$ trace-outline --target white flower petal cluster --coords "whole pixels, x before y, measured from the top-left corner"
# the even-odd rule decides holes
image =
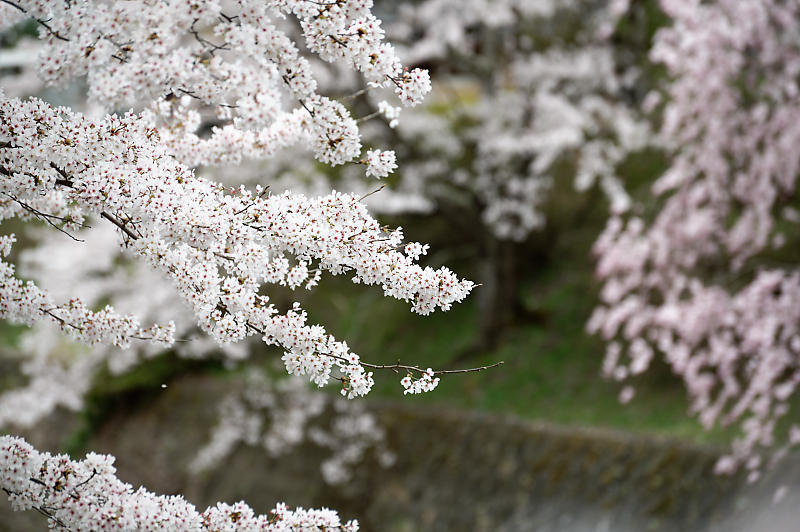
[[[385,42],[381,22],[371,13],[372,1],[346,0],[331,2],[238,0],[225,5],[216,1],[147,2],[142,0],[122,2],[86,1],[78,3],[25,0],[0,6],[0,29],[28,15],[40,22],[40,33],[45,43],[39,55],[39,74],[51,86],[78,77],[87,76],[90,99],[107,109],[146,104],[159,118],[159,127],[173,132],[162,141],[175,144],[175,155],[191,165],[269,157],[279,148],[300,142],[312,146],[319,161],[339,165],[359,155],[361,148],[357,124],[343,105],[317,93],[318,83],[308,58],[304,57],[283,23],[287,13],[296,16],[306,47],[324,60],[344,65],[361,73],[372,87],[393,87],[404,104],[415,105],[431,90],[427,71],[403,69],[392,46]],[[229,124],[216,129],[210,139],[199,139],[193,130],[199,125],[197,111],[210,107]]]
[[[358,521],[341,522],[337,512],[323,508],[318,510],[298,508],[291,510],[282,502],[267,515],[257,515],[244,501],[233,504],[220,503],[201,512],[181,496],[155,495],[141,486],[138,490],[116,478],[113,456],[89,453],[84,460],[76,461],[65,455],[53,455],[39,452],[22,439],[9,436],[0,436],[0,489],[7,493],[14,510],[37,509],[47,517],[49,526],[54,530],[143,531],[180,530],[185,531],[209,531],[296,532],[316,530],[355,532],[358,528]]]
[[[146,328],[141,327],[136,317],[132,315],[121,315],[108,305],[100,311],[92,311],[79,299],[73,298],[64,303],[57,303],[44,291],[32,282],[17,279],[13,265],[0,260],[0,317],[13,322],[29,325],[33,325],[40,320],[45,319],[54,321],[62,332],[77,340],[90,344],[105,343],[121,348],[128,348],[133,340],[142,339],[149,340],[161,346],[169,346],[173,343],[174,323],[170,322],[162,325],[156,324]],[[0,254],[4,257],[8,255],[15,238],[13,234],[0,238]],[[13,200],[0,200],[0,206]],[[20,213],[20,217],[25,217],[26,213]]]
[[[396,157],[394,151],[368,150],[365,158],[367,166],[366,175],[380,179],[386,177],[390,174],[397,168]]]
[[[422,255],[427,255],[428,250],[430,246],[427,244],[421,244],[417,242],[411,242],[406,245],[404,249],[405,254],[413,261],[419,260]]]
[[[377,106],[378,112],[384,116],[389,122],[388,124],[390,128],[395,128],[399,123],[399,116],[401,111],[400,107],[391,106],[389,103],[384,100],[379,101]]]
[[[192,472],[201,472],[221,464],[239,443],[261,447],[272,456],[280,456],[289,452],[307,439],[332,454],[321,463],[322,479],[331,484],[338,484],[351,479],[353,466],[360,462],[369,449],[385,460],[394,456],[386,449],[384,431],[373,414],[366,410],[363,403],[350,401],[309,389],[305,382],[298,378],[283,379],[274,384],[260,374],[249,374],[242,389],[225,397],[219,407],[219,419],[207,444],[200,449],[190,465]]]
[[[404,389],[404,394],[418,394],[428,392],[434,390],[438,385],[441,379],[435,376],[435,372],[429,367],[425,372],[421,373],[420,377],[416,379],[413,378],[413,375],[409,374],[401,379],[401,384]]]
[[[98,370],[106,367],[118,373],[169,345],[182,354],[207,354],[213,341],[230,362],[248,356],[240,341],[253,337],[282,349],[286,370],[322,386],[332,379],[342,384],[342,394],[349,398],[367,394],[374,383],[370,366],[319,325],[310,325],[300,305],[279,309],[265,293],[268,285],[313,288],[325,273],[351,276],[354,282],[380,286],[385,294],[411,303],[413,312],[427,314],[462,300],[474,286],[446,268],[433,269],[416,264],[420,253],[403,253],[403,232],[380,226],[357,194],[326,192],[309,195],[276,192],[268,186],[231,186],[195,175],[196,166],[223,168],[272,157],[286,149],[310,150],[318,162],[336,166],[357,161],[362,152],[361,131],[348,106],[321,89],[307,52],[363,77],[370,89],[394,90],[404,105],[416,105],[431,88],[427,71],[403,68],[372,12],[372,0],[272,0],[125,2],[22,0],[0,3],[0,30],[27,18],[35,22],[42,42],[38,62],[39,77],[50,86],[78,79],[87,81],[93,118],[35,99],[23,100],[0,95],[0,221],[16,218],[39,223],[78,247],[84,238],[102,241],[93,265],[62,250],[50,258],[79,275],[87,300],[76,298],[68,279],[29,282],[8,260],[0,260],[0,319],[63,332],[91,348],[55,359],[61,345],[54,335],[26,335],[27,348],[35,353],[23,368],[30,377],[29,386],[0,397],[0,422],[32,423],[60,404],[77,409]],[[357,522],[341,523],[334,511],[277,508],[267,516],[258,516],[243,503],[219,504],[201,514],[179,497],[159,497],[116,480],[111,457],[93,455],[81,462],[39,453],[19,439],[0,438],[0,483],[19,509],[36,507],[47,515],[53,528],[100,530],[357,530]],[[169,285],[173,297],[152,296],[147,302],[111,285],[125,279],[124,273],[91,283],[91,267],[110,273],[121,259],[154,294]],[[385,176],[396,167],[394,152],[375,150],[368,154],[370,175]],[[45,271],[47,245],[24,254],[27,271]],[[375,427],[361,422],[338,427],[364,444]],[[327,465],[331,477],[341,478],[347,459]],[[9,257],[14,236],[0,238],[1,259]],[[121,302],[128,314],[97,304],[108,299]],[[155,325],[143,328],[137,319],[138,306]],[[342,452],[352,458],[361,447],[347,445]],[[183,304],[172,320],[175,299]],[[195,328],[212,340],[198,340]],[[298,427],[294,417],[281,426]],[[102,115],[126,107],[128,113]],[[281,435],[291,444],[292,429]]]

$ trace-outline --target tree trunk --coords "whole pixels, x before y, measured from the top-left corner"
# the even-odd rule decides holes
[[[510,241],[498,240],[491,235],[487,237],[486,248],[486,254],[482,263],[481,280],[482,286],[477,288],[478,304],[478,330],[479,334],[477,348],[482,351],[493,349],[497,344],[504,331],[514,322],[516,311],[519,306],[517,298],[518,282],[518,273],[516,265],[516,244]]]

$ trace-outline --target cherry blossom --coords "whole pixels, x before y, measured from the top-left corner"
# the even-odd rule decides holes
[[[661,0],[661,7],[673,23],[657,32],[650,57],[666,67],[672,80],[664,88],[663,106],[656,95],[649,100],[661,114],[664,147],[672,153],[671,167],[652,185],[661,205],[654,217],[613,217],[596,243],[597,274],[603,281],[601,301],[588,325],[609,342],[604,366],[608,375],[620,380],[647,370],[654,358],[661,355],[685,383],[693,411],[704,425],[739,423],[742,431],[729,456],[719,462],[718,469],[727,472],[744,463],[754,480],[762,463],[758,449],[776,445],[775,423],[789,411],[788,401],[800,381],[798,358],[800,351],[799,308],[800,281],[795,265],[770,263],[769,252],[785,247],[799,220],[789,202],[795,197],[800,160],[796,146],[800,137],[797,76],[800,66],[800,50],[796,38],[800,5],[794,2],[716,0],[712,2]]]
[[[244,501],[233,504],[220,503],[201,512],[180,496],[156,495],[142,488],[136,489],[115,477],[114,456],[89,453],[84,460],[76,461],[65,455],[53,455],[39,452],[21,438],[2,436],[0,442],[0,487],[7,493],[14,510],[36,509],[46,517],[51,528],[55,530],[136,530],[149,531],[172,530],[201,531],[271,531],[338,530],[352,532],[358,530],[358,521],[341,522],[336,512],[328,509],[308,510],[302,508],[290,509],[284,504],[278,504],[268,515],[257,515]]]
[[[306,326],[304,312],[298,307],[282,315],[257,291],[263,282],[297,286],[309,278],[308,261],[317,261],[318,269],[336,274],[353,271],[356,283],[381,284],[386,295],[412,302],[414,311],[425,315],[437,308],[447,309],[468,294],[473,284],[459,280],[446,268],[422,268],[398,251],[403,234],[399,229],[386,234],[355,197],[337,193],[315,199],[286,194],[273,196],[241,189],[228,192],[215,183],[194,177],[189,169],[167,157],[168,152],[156,142],[157,130],[135,115],[113,116],[101,124],[32,99],[26,102],[11,99],[0,103],[0,133],[8,146],[1,157],[7,179],[2,186],[10,214],[32,219],[39,212],[64,220],[67,228],[84,223],[83,208],[117,225],[123,232],[126,246],[155,269],[170,277],[186,303],[191,306],[202,329],[224,344],[258,333],[267,342],[282,345],[290,351],[285,357],[290,373],[307,374],[319,385],[326,383],[334,365],[340,365],[351,382],[350,395],[364,395],[371,386],[371,377],[357,366],[340,363],[348,349],[317,327]],[[75,337],[98,342],[115,324],[113,315],[103,315],[104,327],[89,328],[83,315],[87,312],[78,302],[70,305],[70,315],[58,316],[42,301],[37,301],[38,310],[29,314],[49,316],[73,331]],[[3,309],[6,316],[19,321],[31,303],[17,296],[21,283],[8,283],[6,288],[15,290],[5,301],[20,301],[19,308]],[[36,144],[26,145],[27,131],[40,130]],[[126,335],[148,335],[129,323]],[[292,267],[286,253],[296,256],[298,263]]]
[[[366,160],[367,168],[366,175],[378,178],[386,177],[397,168],[396,159],[395,155],[393,151],[368,150],[366,154]]]
[[[39,30],[38,75],[51,87],[85,79],[91,104],[85,114],[35,98],[23,99],[0,92],[0,221],[14,219],[37,223],[63,239],[62,261],[71,245],[85,251],[104,250],[87,265],[79,255],[68,258],[81,282],[78,286],[43,276],[40,283],[25,279],[25,274],[54,270],[42,254],[54,249],[53,236],[41,239],[42,248],[24,250],[22,273],[9,261],[15,235],[0,238],[0,318],[44,330],[56,330],[89,348],[66,361],[51,357],[54,335],[25,335],[32,356],[23,364],[30,385],[0,396],[0,423],[32,424],[59,405],[78,409],[94,375],[106,366],[118,373],[170,346],[179,354],[203,356],[215,350],[234,363],[250,355],[240,344],[249,337],[281,348],[286,371],[322,386],[334,380],[348,399],[367,394],[374,384],[373,369],[401,369],[429,381],[434,375],[472,370],[426,371],[414,365],[381,366],[365,362],[320,325],[312,324],[299,304],[280,309],[268,296],[269,285],[311,290],[327,275],[348,275],[355,283],[379,286],[385,295],[410,303],[412,311],[425,315],[463,300],[475,286],[443,266],[437,269],[418,264],[420,253],[405,253],[403,230],[384,227],[368,212],[364,194],[326,190],[311,194],[274,191],[263,178],[249,185],[200,176],[198,166],[224,168],[274,157],[290,149],[330,166],[366,163],[368,176],[384,177],[397,167],[394,152],[376,147],[363,154],[361,133],[348,101],[321,90],[307,50],[320,60],[358,74],[371,91],[393,91],[404,106],[416,106],[431,89],[428,72],[402,66],[368,0],[307,1],[295,0],[211,2],[129,2],[20,0],[0,3],[0,30],[30,18]],[[276,508],[269,516],[257,516],[243,503],[217,505],[201,514],[179,497],[161,497],[133,489],[114,478],[113,458],[93,454],[81,462],[39,453],[20,440],[4,437],[0,481],[18,509],[39,508],[56,528],[266,530],[357,529],[357,522],[341,524],[334,511]],[[109,285],[91,285],[90,266],[113,271],[118,257],[153,291],[168,293],[146,302]],[[379,430],[368,422],[335,422],[336,432],[352,432],[362,446]],[[336,458],[325,466],[331,477],[341,479],[348,462]],[[127,314],[97,303],[110,295],[126,307]],[[383,112],[396,118],[399,111],[389,106]],[[196,337],[202,331],[216,347]],[[85,289],[82,299],[69,289]],[[316,432],[319,442],[331,438]]]

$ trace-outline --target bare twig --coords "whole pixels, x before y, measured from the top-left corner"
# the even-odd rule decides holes
[[[374,112],[359,118],[356,121],[356,123],[361,123],[376,117],[382,114],[381,111],[374,111]]]
[[[347,44],[335,36],[329,34],[328,37],[329,37],[334,41],[341,46],[346,47],[347,47]]]
[[[239,22],[239,17],[238,15],[230,16],[226,15],[225,13],[220,11],[220,17],[224,19],[227,22],[232,22],[236,21]]]
[[[56,179],[56,185],[65,186],[69,188],[73,188],[73,184],[72,177],[68,174],[62,169],[58,167],[55,163],[51,162],[50,167],[54,169],[60,176],[61,174],[61,179]]]
[[[38,506],[33,506],[33,509],[45,517],[52,521],[65,530],[72,530],[60,519],[47,510],[42,507]]]
[[[418,366],[405,365],[400,363],[386,365],[381,365],[358,361],[362,366],[374,369],[392,370],[395,371],[401,369],[422,374],[427,372]],[[504,365],[504,361],[500,361],[490,365],[470,368],[451,370],[437,370],[433,371],[433,375],[452,374],[478,372]],[[321,355],[337,359],[346,362],[350,362],[346,359],[337,355],[323,354]]]
[[[384,184],[375,190],[365,194],[358,199],[359,202],[370,196],[379,192],[385,188],[387,184]]]
[[[195,99],[201,99],[200,97],[196,95],[193,91],[186,90],[181,88],[178,88],[178,92],[179,91],[188,96]]]
[[[356,98],[361,95],[365,94],[369,91],[368,90],[367,88],[363,88],[351,94],[342,96],[337,99],[341,101],[344,100],[351,100]]]
[[[78,484],[73,488],[73,492],[93,479],[97,474],[97,470],[93,468],[92,473],[87,479]]]
[[[43,507],[37,506],[34,505],[32,508],[39,513],[48,519],[51,520],[61,528],[68,531],[72,530],[60,519],[54,515],[49,511]],[[13,491],[6,488],[1,489],[8,495],[19,495],[19,492]],[[34,478],[30,478],[30,480],[49,488],[46,484]]]
[[[83,331],[83,328],[68,322],[62,318],[56,315],[49,309],[45,309],[41,312],[50,316],[57,321],[63,326],[67,326],[79,331]]]
[[[194,19],[188,31],[189,31],[199,43],[208,49],[208,53],[213,56],[217,50],[229,50],[229,44],[226,42],[221,45],[218,45],[208,40],[201,36],[199,32],[195,29],[195,25],[198,21],[198,19]]]

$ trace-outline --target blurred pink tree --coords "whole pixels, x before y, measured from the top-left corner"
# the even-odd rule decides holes
[[[775,445],[776,422],[786,414],[800,378],[800,278],[794,261],[775,261],[775,257],[793,256],[799,219],[796,190],[800,158],[800,99],[798,89],[800,66],[800,3],[795,1],[727,0],[661,0],[660,5],[672,23],[657,32],[649,57],[666,67],[669,77],[662,94],[652,94],[647,101],[661,115],[661,138],[671,157],[671,166],[651,187],[658,200],[657,213],[650,218],[634,211],[627,217],[613,216],[594,247],[598,258],[597,274],[603,281],[601,300],[588,326],[608,341],[604,372],[619,381],[646,371],[655,356],[662,356],[685,383],[691,402],[691,411],[707,426],[740,422],[743,433],[717,468],[726,472],[745,462],[754,480],[763,461],[757,449]],[[789,443],[800,442],[800,427],[790,427]],[[622,397],[630,399],[633,388],[625,387]]]

